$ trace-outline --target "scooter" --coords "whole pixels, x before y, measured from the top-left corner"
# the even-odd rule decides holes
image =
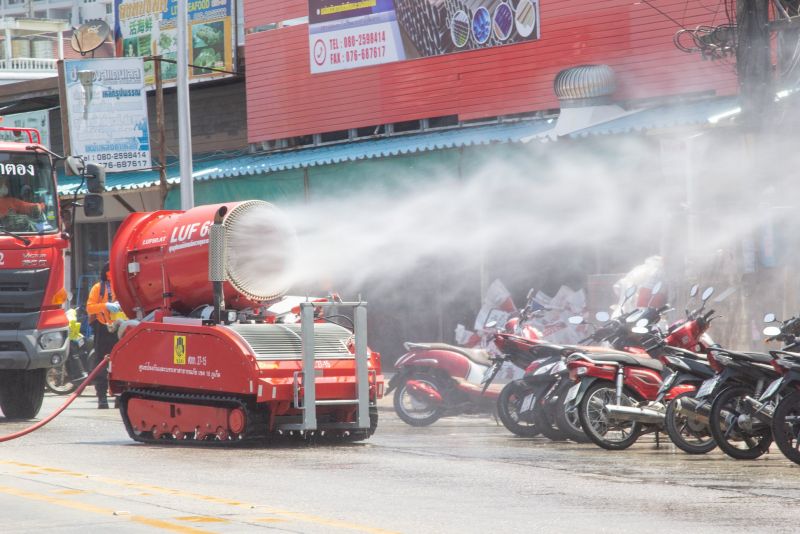
[[[541,333],[525,322],[536,313],[532,290],[525,307],[507,321],[501,334],[508,347],[515,344],[522,349],[513,352],[513,357],[505,356],[512,351],[503,351],[504,356],[493,357],[484,349],[472,349],[441,343],[405,343],[406,353],[398,359],[395,365],[397,372],[391,379],[386,393],[394,392],[394,408],[400,419],[412,426],[427,426],[446,415],[456,415],[464,413],[492,412],[502,388],[491,383],[506,360],[523,369],[536,357],[527,351],[530,343],[541,339]],[[495,324],[486,324],[491,329]]]

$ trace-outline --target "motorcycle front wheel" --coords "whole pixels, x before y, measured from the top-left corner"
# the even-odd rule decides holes
[[[587,443],[589,439],[583,430],[581,425],[578,406],[574,403],[566,404],[566,397],[569,390],[574,384],[569,381],[564,381],[557,391],[558,399],[555,409],[555,420],[558,427],[566,436],[569,439],[578,443]]]
[[[749,416],[752,411],[744,397],[753,394],[753,389],[746,386],[734,386],[720,392],[712,403],[710,417],[710,427],[711,433],[720,449],[733,459],[748,460],[756,459],[767,452],[772,442],[772,433],[768,425],[750,431],[740,427],[739,422],[741,416]]]
[[[530,395],[534,395],[534,388],[518,381],[512,381],[507,384],[500,393],[497,403],[498,415],[501,421],[506,428],[517,436],[524,437],[534,437],[540,433],[534,422],[532,412],[528,411],[526,416],[521,416],[520,411],[523,402]]]
[[[533,421],[538,431],[544,436],[553,441],[565,441],[568,437],[556,426],[555,413],[557,406],[557,399],[552,400],[543,398],[552,385],[546,385],[540,387],[535,393],[537,400],[533,414]]]
[[[665,417],[665,426],[667,433],[674,444],[688,454],[704,454],[709,452],[717,446],[716,442],[710,432],[708,425],[698,422],[696,418],[677,412],[677,401],[681,398],[694,396],[694,392],[685,392],[673,399],[667,406]]]
[[[412,380],[421,382],[438,391],[440,395],[444,396],[444,390],[439,379],[429,374],[421,373],[414,373],[404,379],[395,391],[393,401],[395,411],[402,421],[412,426],[427,426],[434,423],[444,415],[446,408],[443,402],[439,403],[416,396],[409,390],[408,382]]]
[[[781,400],[774,412],[772,424],[772,430],[775,441],[781,451],[788,459],[797,464],[800,464],[800,394],[796,392],[792,392]]]
[[[50,368],[47,370],[45,378],[45,388],[51,392],[60,395],[67,395],[71,393],[76,389],[77,385],[71,381],[66,370],[66,364],[62,364],[62,365]]]
[[[579,405],[579,415],[582,428],[589,439],[597,445],[608,450],[623,450],[628,448],[636,442],[641,432],[641,426],[638,422],[617,420],[611,419],[606,408],[607,405],[616,403],[616,389],[614,384],[609,382],[598,382],[591,385],[584,395]],[[633,406],[635,403],[629,391],[624,391],[621,399],[622,405]]]

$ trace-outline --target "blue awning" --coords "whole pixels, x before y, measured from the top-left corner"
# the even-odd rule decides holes
[[[409,134],[400,134],[382,138],[279,152],[242,155],[240,153],[226,157],[198,158],[193,162],[193,177],[197,181],[261,174],[293,169],[445,149],[500,143],[515,143],[541,134],[552,128],[553,120],[536,119],[472,126],[455,129]],[[159,182],[159,171],[133,171],[120,173],[106,173],[106,188],[110,191],[130,190],[157,186]],[[61,175],[59,179],[59,195],[73,194],[80,181],[74,178]],[[170,184],[179,183],[179,169],[176,162],[168,165],[167,180]]]
[[[724,117],[735,113],[739,106],[737,97],[721,97],[642,109],[618,118],[569,133],[565,136],[574,139],[597,135],[604,135],[619,134],[694,125],[714,125],[717,117]]]
[[[510,122],[504,122],[409,134],[399,134],[380,138],[268,153],[215,155],[194,158],[193,177],[197,181],[263,174],[280,171],[445,149],[502,143],[515,143],[551,140],[547,135],[555,126],[554,119],[529,119]],[[737,97],[721,97],[642,109],[612,120],[569,133],[563,137],[575,139],[597,135],[618,134],[693,125],[713,125],[715,117],[725,117],[738,108]],[[120,191],[154,187],[159,183],[159,171],[132,171],[120,173],[107,173],[106,188],[110,191]],[[71,195],[80,182],[76,178],[60,175],[59,195]],[[176,161],[168,164],[167,183],[174,184],[179,183],[179,169]]]

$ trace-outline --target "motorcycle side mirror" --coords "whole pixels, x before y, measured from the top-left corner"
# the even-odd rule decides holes
[[[630,286],[626,289],[625,296],[626,298],[630,298],[635,294],[637,290],[637,286],[634,285]]]
[[[764,323],[768,323],[775,322],[776,318],[775,314],[770,312],[765,314],[763,320]]]
[[[534,290],[534,288],[531,288],[528,293],[526,297],[526,300],[529,301],[532,299],[535,293]]]
[[[710,287],[709,287],[703,292],[701,297],[702,301],[706,301],[713,295],[714,291],[714,287],[712,286]]]
[[[779,327],[773,326],[768,326],[763,329],[763,334],[770,337],[773,337],[781,334],[781,330]]]
[[[689,294],[690,297],[695,297],[697,294],[699,289],[699,285],[698,284],[694,284],[691,288]]]
[[[610,318],[609,312],[601,311],[595,314],[595,317],[597,321],[603,322],[607,322]]]
[[[568,318],[568,322],[573,325],[579,325],[583,323],[584,322],[584,318],[579,315],[575,315],[577,316],[572,316]]]
[[[661,281],[657,281],[654,285],[651,291],[651,295],[657,295],[661,290],[663,285]]]
[[[638,325],[633,327],[632,326],[631,330],[633,333],[642,334],[647,334],[648,332],[647,328]]]

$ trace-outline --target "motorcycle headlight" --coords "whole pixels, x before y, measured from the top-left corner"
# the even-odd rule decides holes
[[[39,345],[42,349],[47,350],[51,350],[60,348],[63,345],[65,337],[65,332],[60,331],[58,332],[48,332],[41,335],[39,339]]]

